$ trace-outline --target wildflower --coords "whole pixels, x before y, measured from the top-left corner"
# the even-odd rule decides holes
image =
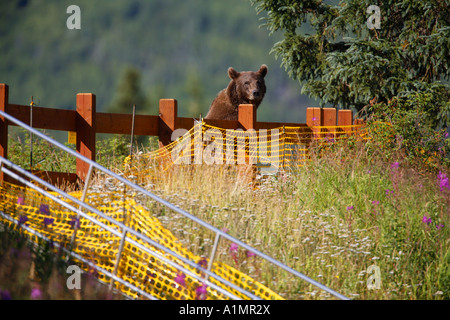
[[[49,225],[53,224],[54,220],[53,218],[44,218],[44,226],[47,227]]]
[[[398,169],[399,167],[399,163],[397,162],[395,162],[391,165],[391,169]]]
[[[175,280],[175,282],[182,286],[186,287],[186,284],[185,279],[186,275],[182,273],[178,273],[174,280]]]
[[[31,299],[35,300],[43,298],[42,297],[42,293],[40,289],[38,288],[33,288],[31,292]]]
[[[19,226],[21,226],[21,225],[26,223],[28,221],[28,217],[24,215],[21,215],[19,219]]]
[[[237,267],[239,264],[237,254],[239,247],[237,244],[233,243],[232,243],[229,248],[230,254],[236,265]]]
[[[253,252],[248,250],[246,251],[246,255],[249,259],[249,257],[253,257],[257,255]]]
[[[47,215],[50,213],[49,208],[50,207],[46,204],[41,204],[40,207],[40,212],[44,214],[48,214]]]
[[[432,218],[428,218],[427,216],[423,216],[422,221],[423,223],[430,224],[432,222]]]
[[[354,207],[352,204],[351,206],[347,206],[347,211],[355,209],[354,208]]]
[[[11,296],[8,290],[1,290],[0,288],[0,300],[11,300]]]
[[[444,189],[445,188],[450,189],[449,179],[448,178],[445,173],[444,173],[440,171],[438,175],[438,180],[441,193]]]
[[[206,258],[201,258],[198,263],[198,267],[199,266],[203,268],[206,268],[207,266],[207,262]]]
[[[392,194],[395,192],[392,190],[386,189],[386,195]]]
[[[436,225],[436,229],[438,230],[444,227],[446,225],[442,224],[438,224],[440,225]]]
[[[229,229],[225,227],[220,230],[222,231],[224,232],[227,233],[229,232]]]
[[[230,245],[230,252],[237,252],[239,247],[237,244],[233,243]]]
[[[380,202],[377,200],[373,200],[372,203],[374,205],[379,205]]]
[[[17,202],[17,204],[22,205],[24,204],[24,198],[22,197],[18,197]]]
[[[206,300],[207,290],[207,286],[204,284],[196,288],[196,300]]]

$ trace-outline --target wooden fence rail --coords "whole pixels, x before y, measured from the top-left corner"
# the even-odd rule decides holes
[[[132,114],[121,114],[96,112],[96,96],[91,93],[78,93],[76,97],[76,110],[68,110],[33,106],[32,118],[33,128],[76,132],[76,151],[90,159],[95,161],[96,133],[119,134],[131,134]],[[250,104],[241,104],[239,108],[238,121],[204,119],[206,124],[226,129],[270,129],[284,126],[297,127],[332,126],[353,125],[353,115],[351,110],[337,110],[333,108],[306,108],[306,123],[257,122],[256,107]],[[159,115],[135,115],[134,135],[158,136],[160,148],[170,143],[173,131],[179,128],[189,129],[194,126],[194,118],[178,117],[178,105],[176,99],[161,99],[159,103]],[[25,123],[30,125],[30,106],[9,103],[9,89],[8,85],[0,83],[0,110],[5,112]],[[76,166],[76,173],[45,172],[43,177],[52,182],[67,180],[74,182],[80,179],[84,181],[89,167],[82,161],[77,159]],[[15,125],[0,116],[0,156],[8,158],[8,125]],[[0,181],[7,179],[0,171]]]

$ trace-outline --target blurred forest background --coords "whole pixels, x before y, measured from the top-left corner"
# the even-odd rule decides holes
[[[305,107],[319,104],[300,93],[301,87],[298,81],[290,79],[275,57],[269,53],[273,45],[281,39],[281,34],[268,35],[249,0],[187,0],[108,0],[86,1],[12,0],[0,2],[0,82],[10,85],[10,103],[29,104],[32,95],[37,106],[70,109],[75,109],[76,93],[91,92],[97,96],[97,111],[131,113],[133,103],[137,104],[137,114],[157,114],[159,98],[173,98],[178,100],[179,116],[194,117],[206,114],[215,95],[228,84],[227,67],[232,66],[238,70],[257,70],[263,62],[269,66],[269,72],[265,80],[269,91],[258,111],[258,121],[305,122]],[[69,30],[65,24],[71,14],[66,13],[67,7],[74,4],[81,8],[81,30]]]

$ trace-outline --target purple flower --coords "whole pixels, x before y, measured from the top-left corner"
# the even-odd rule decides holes
[[[80,227],[80,219],[75,216],[72,216],[71,219],[71,221],[69,221],[69,225],[73,228],[75,228],[75,225],[77,229],[78,228]]]
[[[31,294],[31,298],[34,300],[40,299],[42,298],[42,294],[40,290],[41,289],[35,288],[33,288]]]
[[[257,255],[253,252],[248,250],[247,249],[246,254],[247,257],[252,257]]]
[[[438,224],[440,225],[436,225],[436,229],[438,230],[444,227],[446,225],[442,224]]]
[[[44,214],[48,214],[47,215],[50,213],[49,208],[50,207],[46,204],[41,204],[40,207],[40,212]]]
[[[196,300],[206,300],[207,290],[207,286],[204,284],[196,288]]]
[[[398,169],[399,167],[399,163],[397,162],[395,162],[391,165],[391,169]]]
[[[225,227],[220,230],[222,231],[224,232],[227,233],[229,232],[229,229]]]
[[[392,190],[386,189],[386,195],[392,194],[395,192]]]
[[[49,225],[53,224],[54,220],[53,218],[44,218],[44,226],[47,227]]]
[[[347,211],[355,209],[354,208],[354,207],[352,204],[351,206],[347,206]]]
[[[186,287],[186,284],[185,279],[186,275],[182,273],[178,273],[174,280],[175,280],[175,282],[182,286]]]
[[[432,222],[432,218],[430,217],[429,219],[427,216],[423,216],[422,221],[422,222],[426,224],[430,224]]]
[[[8,290],[1,290],[0,288],[0,300],[11,300],[11,296]]]
[[[239,247],[237,244],[233,243],[232,242],[229,249],[231,258],[233,259],[237,267],[239,264],[239,262],[237,254]]]
[[[207,262],[206,258],[201,258],[198,263],[199,266],[203,268],[207,268]]]
[[[377,200],[373,200],[372,203],[374,205],[379,205],[380,202]]]
[[[26,223],[28,221],[28,217],[25,215],[21,215],[19,218],[19,226]]]
[[[229,247],[230,252],[237,252],[239,247],[237,244],[233,243],[231,243],[230,248]]]
[[[313,116],[312,121],[316,121],[317,119],[318,118],[314,117]]]
[[[24,198],[22,197],[18,197],[17,202],[17,204],[22,205],[24,204]]]
[[[445,173],[444,173],[440,171],[438,175],[438,180],[440,188],[441,193],[445,188],[450,189],[449,179],[448,178]]]

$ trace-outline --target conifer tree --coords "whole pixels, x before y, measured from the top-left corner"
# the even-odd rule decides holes
[[[322,105],[329,104],[341,108],[352,108],[359,111],[371,101],[387,102],[394,97],[401,98],[417,94],[426,95],[432,102],[425,108],[435,125],[449,125],[450,115],[449,90],[448,82],[449,78],[449,61],[450,17],[448,0],[389,0],[385,1],[371,0],[349,0],[333,1],[311,0],[251,0],[258,14],[263,15],[262,20],[270,33],[283,32],[283,39],[273,45],[272,52],[291,77],[300,81],[302,85],[302,92],[320,100]]]

